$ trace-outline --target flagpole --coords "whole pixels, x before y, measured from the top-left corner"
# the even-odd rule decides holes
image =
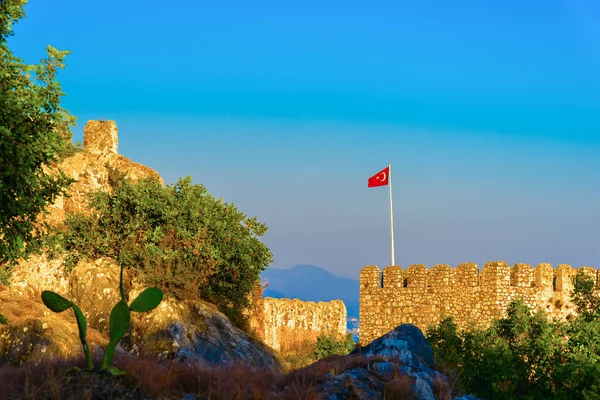
[[[394,245],[393,222],[393,218],[392,195],[392,181],[391,164],[388,164],[388,170],[389,188],[390,222],[390,229],[391,251],[391,265],[393,266],[395,265],[394,252]]]

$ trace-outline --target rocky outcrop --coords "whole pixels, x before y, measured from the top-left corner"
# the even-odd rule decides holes
[[[50,288],[54,291],[65,296],[69,291],[69,276],[64,275],[64,258],[60,257],[53,259],[49,258],[45,253],[40,255],[32,255],[26,261],[22,261],[12,272],[10,290],[14,292],[18,295],[34,296],[44,290]]]
[[[62,161],[56,168],[62,171],[69,177],[73,178],[77,181],[72,184],[66,196],[58,198],[52,205],[48,207],[49,214],[42,216],[42,220],[54,225],[60,225],[66,215],[78,212],[88,212],[88,201],[87,194],[99,190],[111,193],[110,177],[110,168],[114,169],[125,175],[130,179],[134,181],[147,177],[153,177],[163,182],[162,179],[156,171],[144,165],[134,162],[118,153],[118,130],[115,122],[111,120],[107,121],[96,121],[92,120],[87,122],[84,128],[84,146],[83,151],[79,151]]]
[[[211,365],[230,365],[234,363],[241,363],[256,369],[264,368],[281,371],[281,365],[270,348],[251,338],[241,330],[233,326],[229,320],[211,304],[198,300],[191,305],[168,299],[147,315],[137,314],[133,316],[131,336],[122,345],[134,355],[142,355],[159,359],[177,359],[183,361],[196,361]]]
[[[63,171],[67,176],[77,180],[69,188],[67,195],[57,198],[55,202],[47,207],[47,214],[40,214],[38,219],[39,223],[46,222],[54,226],[61,226],[66,216],[75,213],[89,213],[89,203],[88,194],[99,190],[110,193],[112,189],[111,184],[114,174],[110,171],[116,171],[134,181],[144,178],[153,177],[163,183],[162,179],[156,171],[148,167],[133,161],[117,153],[118,147],[118,131],[115,121],[92,121],[87,122],[84,128],[84,148],[65,159],[53,169],[47,169],[51,174],[59,170]],[[68,279],[64,277],[62,269],[64,258],[60,255],[54,259],[49,259],[46,254],[33,256],[21,262],[12,270],[11,287],[31,294],[38,288],[42,287],[46,288],[51,287],[59,293],[65,293]]]
[[[365,400],[369,399],[398,398],[426,400],[433,400],[437,398],[451,398],[451,389],[448,384],[448,378],[434,369],[434,361],[431,348],[419,328],[410,324],[405,324],[398,327],[364,347],[359,347],[349,355],[337,361],[338,365],[346,366],[337,371],[326,374],[321,389],[324,399],[337,400],[352,398]],[[463,399],[477,400],[471,396]]]
[[[225,364],[240,363],[257,369],[264,368],[281,371],[281,365],[270,348],[251,338],[235,326],[211,304],[199,301],[191,303],[165,298],[159,306],[149,313],[133,313],[130,331],[121,343],[121,351],[132,355],[165,359],[193,360],[205,364]],[[0,300],[3,312],[10,321],[10,325],[0,326],[0,363],[17,364],[28,362],[38,362],[45,356],[74,357],[82,354],[77,327],[71,311],[56,314],[47,309],[40,300],[39,293],[46,287],[20,293],[11,288],[0,293]],[[71,272],[66,289],[61,294],[76,303],[85,314],[88,325],[88,337],[93,349],[102,353],[104,346],[108,341],[108,323],[111,310],[120,298],[119,291],[119,268],[112,259],[105,258],[92,262],[80,261]],[[134,281],[125,287],[131,300],[145,288]]]
[[[103,258],[90,262],[81,260],[69,275],[69,292],[67,296],[70,300],[74,302],[80,307],[86,318],[88,325],[107,335],[109,331],[109,319],[112,308],[121,298],[119,290],[120,273],[120,269],[116,263],[110,258]],[[125,287],[130,288],[127,271],[125,273]]]
[[[83,355],[82,348],[74,315],[70,312],[56,314],[47,309],[39,299],[28,294],[20,295],[15,291],[6,289],[0,292],[0,303],[2,307],[2,313],[7,317],[9,325],[0,325],[0,365],[20,365],[24,363],[37,363],[53,357],[62,358],[75,358]],[[88,328],[87,337],[93,355],[95,354],[108,343],[108,339],[92,328]]]
[[[84,312],[92,336],[100,343],[106,342],[111,309],[119,299],[119,267],[111,260],[80,261],[67,277],[63,274],[64,256],[52,259],[45,254],[33,256],[19,264],[13,271],[10,290],[5,292],[1,309],[10,321],[10,326],[0,326],[0,352],[3,362],[18,363],[39,360],[43,353],[68,357],[82,353],[72,312],[53,314],[41,303],[40,294],[43,290],[50,289],[74,301]],[[252,339],[231,324],[227,318],[208,303],[197,302],[192,304],[165,299],[160,307],[148,314],[134,314],[130,334],[121,343],[134,355],[196,360],[209,363],[243,362],[257,367],[282,368],[270,348]],[[70,186],[67,196],[59,198],[47,208],[48,213],[40,216],[40,221],[60,227],[67,215],[80,212],[88,213],[88,194],[97,191],[112,192],[115,178],[125,176],[134,181],[151,176],[163,182],[157,172],[118,154],[118,131],[115,121],[88,121],[84,128],[84,147],[57,165],[51,173],[60,170],[77,181]],[[31,312],[26,315],[19,314],[18,305],[25,301]],[[128,285],[125,290],[133,296],[140,292],[137,286]],[[130,276],[125,282],[133,282]]]

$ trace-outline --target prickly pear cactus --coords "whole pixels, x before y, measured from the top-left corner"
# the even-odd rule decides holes
[[[41,297],[44,304],[52,311],[58,313],[62,312],[70,308],[72,308],[76,318],[80,338],[86,359],[86,367],[89,371],[93,369],[93,362],[86,337],[87,335],[87,325],[85,317],[79,307],[67,299],[54,292],[46,290],[42,292]]]
[[[101,362],[100,369],[108,372],[114,375],[121,375],[126,373],[111,365],[117,345],[124,336],[129,328],[131,320],[131,312],[149,312],[158,306],[162,300],[163,296],[162,290],[154,287],[148,288],[138,295],[129,306],[127,303],[123,283],[123,267],[121,267],[120,276],[120,288],[121,299],[113,308],[110,315],[109,326],[110,340],[105,350],[103,358]],[[86,358],[86,366],[88,370],[93,370],[93,363],[88,345],[86,340],[87,326],[85,317],[80,308],[71,301],[51,291],[43,291],[41,295],[43,303],[52,311],[59,313],[72,308],[76,318],[79,330],[79,334]]]
[[[110,340],[101,363],[101,370],[107,370],[114,374],[116,369],[111,366],[116,347],[129,328],[131,320],[131,311],[138,312],[149,312],[158,306],[162,300],[163,296],[162,290],[154,287],[148,288],[138,295],[130,305],[126,303],[123,285],[123,268],[121,268],[120,289],[122,299],[113,308],[110,315],[109,328]]]

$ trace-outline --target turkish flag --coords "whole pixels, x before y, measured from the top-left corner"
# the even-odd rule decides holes
[[[388,185],[389,177],[389,166],[384,169],[375,175],[369,178],[368,181],[368,187],[373,187],[384,186]]]

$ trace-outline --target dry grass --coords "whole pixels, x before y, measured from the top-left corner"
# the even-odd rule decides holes
[[[466,394],[460,384],[460,380],[456,370],[439,363],[436,366],[436,370],[446,377],[446,380],[434,379],[434,392],[436,400],[449,400],[460,395]]]
[[[285,326],[277,327],[277,335],[280,345],[279,351],[283,354],[294,353],[303,351],[311,347],[316,341],[321,332],[311,330],[307,330],[295,328],[290,328]]]
[[[269,400],[320,400],[323,396],[321,388],[327,374],[337,375],[356,368],[370,368],[374,362],[386,361],[385,357],[367,357],[360,355],[348,356],[332,356],[306,367],[284,374],[268,370],[253,370],[243,365],[212,366],[174,361],[164,361],[118,356],[115,361],[116,366],[126,371],[127,375],[114,377],[106,374],[94,373],[84,376],[80,373],[68,372],[72,365],[83,367],[83,359],[48,361],[36,366],[30,365],[19,367],[0,367],[0,399],[49,400],[93,400],[100,399],[104,400],[181,399],[189,393],[201,399],[222,400],[240,400],[244,399]],[[395,373],[393,379],[385,385],[385,399],[416,399],[412,386],[415,378]],[[451,399],[451,388],[444,379],[434,383],[435,399]]]
[[[203,365],[168,361],[161,362],[130,357],[125,358],[121,357],[115,360],[116,366],[127,371],[126,375],[117,377],[96,373],[83,376],[79,373],[68,372],[72,365],[83,366],[83,360],[58,360],[37,365],[28,365],[20,367],[0,367],[0,399],[48,400],[101,399],[105,400],[118,399],[136,400],[149,399],[180,399],[190,392],[200,399],[223,400],[241,399],[282,400],[317,400],[323,397],[319,390],[327,373],[337,374],[350,369],[365,367],[370,363],[383,360],[378,358],[368,359],[362,356],[346,357],[336,356],[302,369],[296,370],[286,375],[267,370],[252,370],[242,365],[208,367]],[[396,386],[390,386],[390,393],[395,393],[399,390]]]
[[[324,334],[323,332],[282,326],[277,328],[277,335],[280,344],[280,348],[278,352],[289,367],[291,371],[309,366],[317,361],[311,355],[318,337]],[[342,340],[345,338],[335,334],[331,334],[338,340]]]
[[[384,399],[389,399],[418,400],[418,397],[413,388],[413,385],[416,379],[408,375],[399,375],[398,377],[392,380],[385,385],[384,394]]]
[[[117,380],[105,375],[94,374],[87,378],[67,373],[68,369],[72,366],[74,360],[63,360],[19,367],[6,367],[0,368],[0,399],[46,400],[105,399],[142,399],[135,387],[128,386],[124,380]],[[79,360],[78,365],[83,365],[83,361]]]
[[[450,380],[445,380],[438,378],[434,378],[433,383],[433,389],[434,395],[436,400],[450,400],[454,397],[453,394],[453,384],[455,381],[454,379]]]
[[[160,362],[129,357],[115,360],[115,365],[127,371],[127,375],[114,377],[106,374],[92,373],[87,376],[68,370],[74,365],[83,367],[83,360],[58,360],[37,365],[28,365],[20,367],[0,367],[0,399],[48,400],[95,399],[109,400],[114,399],[140,400],[145,399],[180,399],[190,392],[200,399],[223,400],[242,399],[317,400],[320,396],[316,390],[316,385],[322,375],[321,370],[299,372],[292,375],[284,375],[268,370],[252,370],[242,365],[208,367],[200,364],[188,364],[175,361]]]
[[[294,370],[305,367],[315,362],[310,356],[319,333],[311,330],[294,329],[283,326],[278,328],[276,333],[279,340],[280,346],[279,353],[281,356],[289,366],[290,370]]]

